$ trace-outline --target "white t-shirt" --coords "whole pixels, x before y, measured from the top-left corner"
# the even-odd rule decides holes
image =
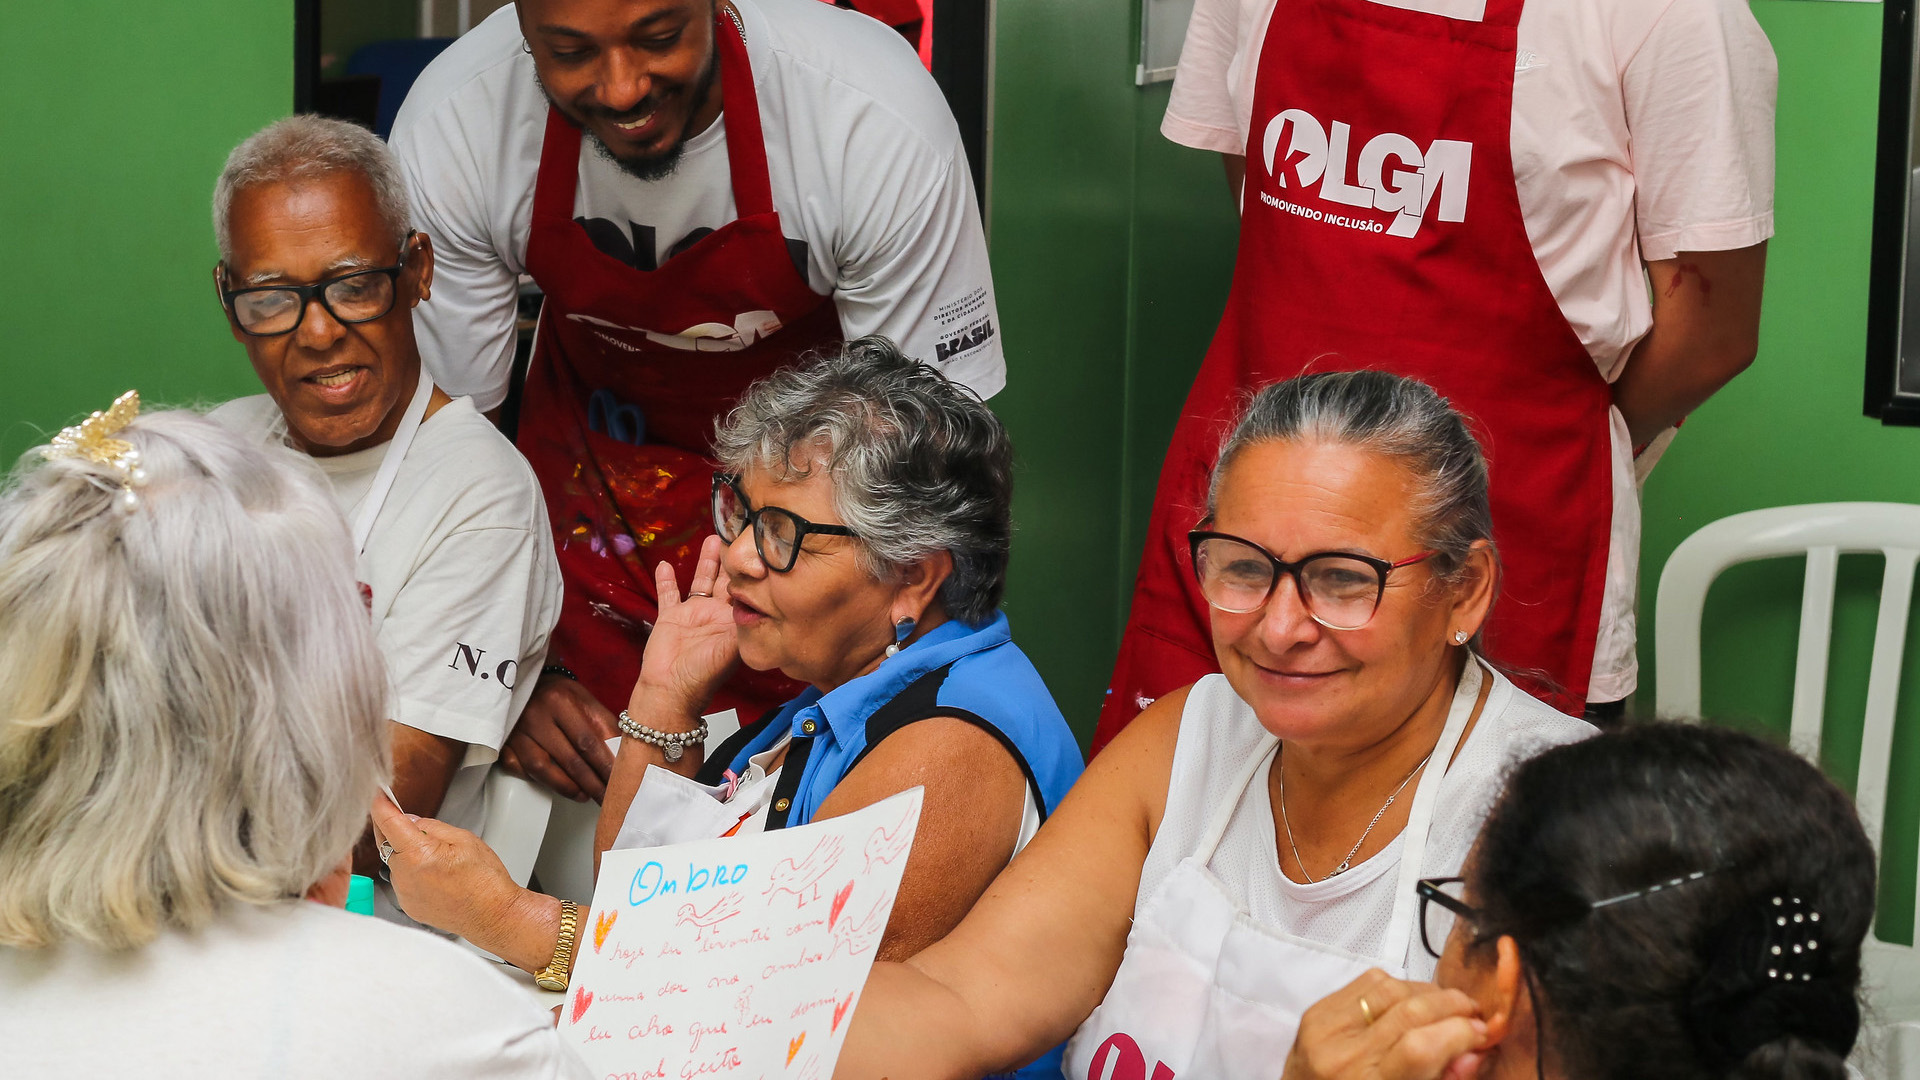
[[[1540,268],[1563,313],[1609,382],[1617,378],[1630,351],[1652,326],[1651,306],[1641,260],[1672,259],[1678,252],[1730,250],[1759,244],[1773,233],[1774,127],[1777,69],[1772,48],[1743,0],[1538,0],[1524,6],[1519,24],[1510,144],[1522,214]],[[1161,131],[1177,144],[1238,155],[1246,149],[1259,56],[1277,0],[1196,0]],[[1628,697],[1637,684],[1634,623],[1640,526],[1637,491],[1625,424],[1614,416],[1614,522],[1603,617],[1588,698],[1601,702]],[[1428,10],[1459,6],[1411,0],[1393,5]]]
[[[390,719],[418,730],[467,743],[467,753],[435,817],[476,832],[484,821],[484,777],[537,681],[561,602],[561,581],[543,499],[528,463],[466,398],[456,398],[423,422],[380,510],[358,565],[361,580],[370,590],[373,623],[391,684]],[[327,475],[344,516],[354,519],[388,448],[384,444],[354,453],[312,459]],[[259,395],[224,403],[210,417],[263,442],[284,442],[287,424],[269,396]]]
[[[986,243],[958,128],[937,86],[901,35],[875,20],[816,0],[733,0],[743,22],[760,106],[774,203],[791,246],[804,244],[807,280],[815,293],[832,295],[846,337],[882,334],[986,398],[1004,386],[1005,373]],[[517,278],[525,269],[536,176],[548,109],[510,4],[449,47],[420,76],[398,114],[392,139],[413,198],[414,223],[436,246],[433,298],[414,309],[422,352],[438,383],[452,394],[470,394],[484,411],[505,399],[515,339]],[[652,269],[697,230],[714,230],[736,219],[723,118],[688,141],[676,171],[666,179],[644,183],[619,170],[582,139],[574,217],[600,220],[596,238],[617,257]]]
[[[1280,873],[1273,804],[1264,769],[1238,794],[1226,788],[1272,745],[1272,737],[1222,674],[1198,680],[1188,695],[1177,740],[1165,812],[1144,864],[1136,908],[1144,906],[1181,860],[1194,853],[1224,799],[1237,797],[1238,804],[1208,867],[1243,911],[1261,926],[1363,956],[1379,955],[1394,905],[1404,834],[1344,873],[1309,884],[1295,883]],[[1591,725],[1553,710],[1494,671],[1487,702],[1440,784],[1422,865],[1421,877],[1456,877],[1512,766],[1550,747],[1583,739],[1595,733]],[[1434,963],[1415,933],[1404,958],[1381,958],[1405,966],[1411,979],[1431,979]]]
[[[151,1080],[203,1080],[214,1077],[272,1077],[290,1080],[421,1080],[425,1078],[583,1080],[590,1074],[523,989],[462,948],[422,933],[306,901],[291,901],[266,908],[236,904],[203,933],[168,931],[144,948],[112,953],[73,943],[38,949],[0,948],[0,1045],[9,1077],[136,1076]]]

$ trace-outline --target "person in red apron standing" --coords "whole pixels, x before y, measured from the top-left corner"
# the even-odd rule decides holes
[[[1639,524],[1634,456],[1746,366],[1754,356],[1765,241],[1772,231],[1774,55],[1744,2],[1730,0],[1581,0],[1560,4],[1457,0],[1331,5],[1294,0],[1197,0],[1162,132],[1179,143],[1223,152],[1242,213],[1240,245],[1226,313],[1187,401],[1163,469],[1126,635],[1102,712],[1096,749],[1152,699],[1215,669],[1185,547],[1226,418],[1249,389],[1305,371],[1376,367],[1426,380],[1474,420],[1491,462],[1496,533],[1503,555],[1502,597],[1484,636],[1485,653],[1561,709],[1612,716],[1636,686],[1634,631]]]
[[[394,135],[422,225],[443,240],[439,288],[418,314],[424,355],[439,384],[492,410],[507,394],[520,274],[544,293],[516,436],[544,488],[567,592],[546,670],[502,759],[570,796],[600,798],[611,763],[612,712],[629,698],[655,608],[653,566],[664,559],[689,575],[709,526],[712,428],[751,381],[850,335],[884,334],[985,398],[1005,382],[984,236],[957,127],[931,78],[899,34],[863,15],[807,0],[529,0],[494,14],[426,69],[399,114]],[[781,678],[742,671],[714,705],[750,721],[797,691]]]

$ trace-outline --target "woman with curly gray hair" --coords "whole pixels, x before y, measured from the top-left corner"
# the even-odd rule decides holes
[[[343,911],[350,857],[376,787],[391,770],[384,730],[386,675],[356,583],[349,537],[322,477],[295,451],[260,447],[197,415],[168,411],[135,418],[139,400],[132,393],[27,458],[0,496],[0,1036],[10,1075],[533,1077],[584,1075],[539,1011],[483,961],[428,935]]]
[[[1082,769],[1078,747],[1038,673],[1011,639],[1001,600],[1010,540],[1011,448],[1001,423],[977,397],[878,338],[865,338],[808,367],[785,370],[756,383],[719,427],[713,495],[714,530],[685,594],[665,563],[656,572],[661,608],[622,727],[624,738],[602,808],[598,846],[651,846],[796,825],[854,811],[914,786],[926,788],[920,825],[880,956],[902,960],[949,931],[1063,797]],[[377,808],[376,819],[396,850],[389,863],[396,892],[410,916],[462,935],[529,971],[544,972],[581,918],[561,901],[519,889],[471,834]],[[809,688],[705,757],[703,712],[734,664],[783,672]]]

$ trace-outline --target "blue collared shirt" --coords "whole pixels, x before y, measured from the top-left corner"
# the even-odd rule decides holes
[[[1037,670],[1012,641],[1007,616],[999,612],[979,628],[951,620],[935,628],[872,671],[825,694],[812,687],[787,704],[728,763],[735,772],[744,771],[749,757],[774,747],[783,736],[812,741],[785,822],[790,825],[806,824],[841,780],[876,742],[902,723],[934,716],[952,716],[974,723],[995,736],[1016,758],[1029,782],[1043,816],[1053,810],[1084,768],[1078,745]],[[883,723],[870,741],[868,723],[878,715]]]

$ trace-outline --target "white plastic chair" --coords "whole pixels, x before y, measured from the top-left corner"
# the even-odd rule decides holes
[[[1790,743],[1797,751],[1817,761],[1821,738],[1838,561],[1841,554],[1882,554],[1885,564],[1868,685],[1856,801],[1863,824],[1877,851],[1882,841],[1897,696],[1920,542],[1920,505],[1857,502],[1788,506],[1741,513],[1710,524],[1686,539],[1671,555],[1660,578],[1655,610],[1656,711],[1662,717],[1695,719],[1701,707],[1701,626],[1706,597],[1713,579],[1732,565],[1771,558],[1805,556],[1806,562],[1791,713]],[[1862,1041],[1882,1043],[1887,1077],[1920,1078],[1920,1041],[1900,1022],[1920,1020],[1920,948],[1883,941],[1869,934],[1865,952],[1871,1021],[1889,1026]],[[1920,929],[1920,905],[1917,901],[1915,926]]]

